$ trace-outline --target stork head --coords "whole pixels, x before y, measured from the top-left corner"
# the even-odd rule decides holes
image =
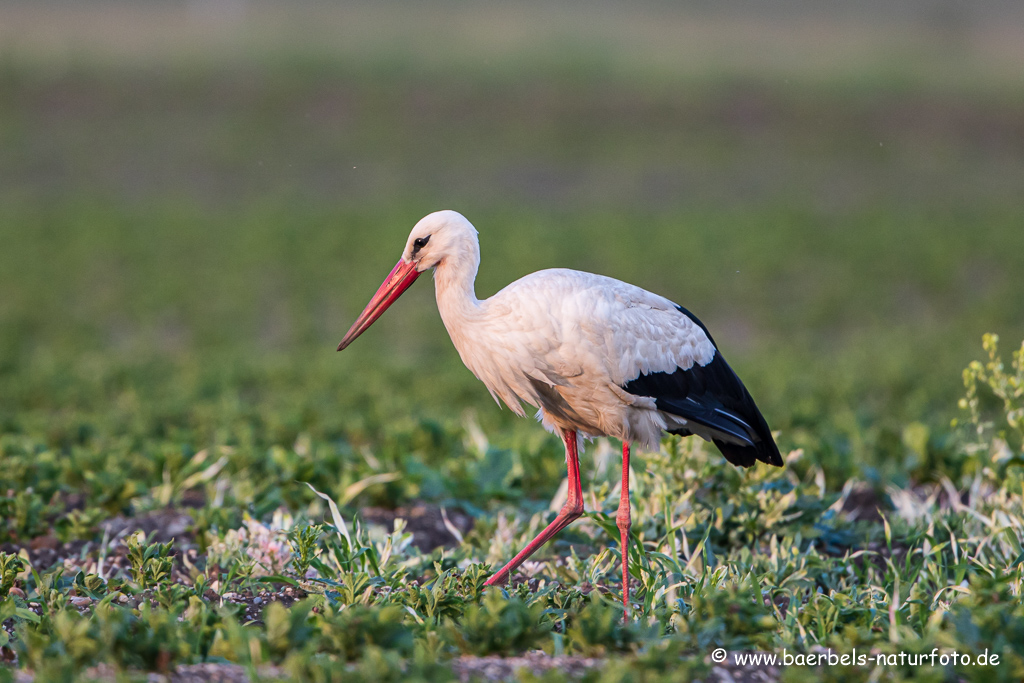
[[[415,280],[423,271],[442,265],[447,260],[479,259],[479,250],[476,230],[466,218],[454,211],[445,210],[429,214],[414,226],[409,236],[402,256],[338,346],[339,351],[345,348],[376,321],[383,313]]]
[[[418,222],[411,231],[401,261],[414,264],[416,271],[421,272],[439,265],[448,258],[463,258],[468,257],[477,250],[477,231],[469,221],[459,213],[451,210],[444,210],[429,214]]]

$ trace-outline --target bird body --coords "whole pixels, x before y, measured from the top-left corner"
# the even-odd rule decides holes
[[[456,212],[441,212],[445,227],[430,224],[410,234],[410,245],[419,231],[432,238],[442,229],[459,236],[450,242],[455,246],[435,266],[435,294],[440,315],[463,362],[493,395],[517,414],[524,415],[523,402],[538,409],[538,418],[551,432],[568,429],[587,437],[607,436],[656,448],[662,433],[694,434],[732,450],[753,449],[736,464],[752,465],[755,459],[782,464],[766,426],[760,430],[759,414],[742,385],[729,368],[720,378],[703,369],[724,361],[707,331],[693,315],[667,298],[606,276],[560,268],[538,271],[515,281],[488,299],[478,300],[473,287],[480,260],[476,229]],[[676,373],[716,380],[719,396],[673,395],[673,382],[656,380]],[[731,393],[735,408],[724,405]]]
[[[746,388],[725,361],[706,327],[690,312],[666,298],[609,277],[565,269],[542,270],[515,281],[488,299],[478,300],[473,287],[481,258],[476,230],[460,213],[442,210],[424,217],[411,231],[401,259],[339,345],[341,351],[372,324],[424,270],[434,269],[436,299],[440,315],[462,360],[494,397],[519,415],[525,415],[523,403],[537,408],[540,422],[565,440],[570,483],[569,500],[554,522],[487,583],[503,580],[534,550],[583,512],[577,457],[578,437],[610,436],[623,441],[623,493],[617,518],[625,548],[629,530],[628,471],[630,441],[657,448],[663,432],[682,435],[695,434],[714,443],[731,463],[749,467],[757,461],[783,465],[770,430]],[[624,602],[629,588],[624,582]]]
[[[539,409],[539,417],[548,430],[573,429],[588,437],[607,436],[656,447],[664,429],[685,427],[686,419],[659,411],[653,398],[631,394],[622,387],[643,374],[668,373],[711,362],[716,349],[702,329],[679,311],[673,302],[629,284],[600,275],[564,269],[538,271],[512,283],[492,297],[470,307],[449,303],[448,298],[462,295],[438,283],[437,298],[441,316],[464,363],[495,397],[523,416],[522,402]]]

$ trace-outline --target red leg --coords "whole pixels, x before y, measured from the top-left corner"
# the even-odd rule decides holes
[[[620,502],[616,518],[618,527],[620,531],[621,541],[620,547],[622,559],[622,583],[624,614],[624,618],[628,618],[630,605],[629,600],[629,583],[630,577],[628,569],[629,539],[629,534],[631,526],[631,519],[629,495],[629,470],[630,448],[628,442],[623,442],[622,479]]]
[[[555,519],[532,541],[499,571],[486,581],[484,585],[494,585],[507,582],[511,573],[552,537],[582,515],[584,510],[577,447],[577,432],[570,430],[563,430],[562,437],[565,444],[568,475],[568,499]]]

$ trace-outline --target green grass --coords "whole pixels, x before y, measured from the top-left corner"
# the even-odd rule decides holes
[[[1000,652],[999,667],[787,669],[785,680],[1018,680],[1022,677],[1020,368],[1010,366],[1013,344],[1024,336],[1024,140],[1011,41],[990,26],[956,45],[951,61],[927,59],[943,41],[929,30],[893,35],[825,21],[837,49],[825,60],[808,25],[787,43],[780,19],[752,33],[735,20],[642,10],[618,34],[606,9],[566,45],[567,16],[552,9],[544,32],[515,42],[516,16],[487,41],[496,10],[474,9],[448,51],[433,50],[439,19],[427,10],[411,35],[388,11],[358,7],[331,41],[332,10],[283,19],[264,7],[244,23],[249,33],[153,20],[153,7],[123,15],[135,31],[110,33],[101,13],[5,14],[22,32],[0,60],[0,612],[2,657],[46,680],[74,680],[102,661],[128,677],[193,663],[231,661],[305,680],[449,680],[460,656],[547,654],[602,658],[592,681],[709,679],[714,646],[741,651]],[[544,525],[565,470],[561,445],[536,424],[499,409],[461,364],[437,316],[429,280],[417,285],[355,345],[340,355],[332,349],[395,260],[414,221],[439,207],[462,210],[482,232],[481,297],[534,270],[558,265],[604,273],[667,295],[701,316],[777,431],[787,468],[738,471],[697,441],[666,440],[659,452],[636,454],[633,477],[635,620],[619,623],[616,444],[592,443],[582,456],[588,514],[527,565],[533,584],[483,592],[486,568],[505,561]],[[471,515],[475,526],[449,548],[420,552],[408,530],[367,524],[368,508],[422,504]],[[1007,367],[971,365],[985,332],[1000,333]],[[78,61],[41,40],[41,25],[77,44]],[[170,547],[133,532],[184,523]],[[310,486],[338,503],[343,525]],[[359,28],[375,21],[389,30],[373,36]]]
[[[446,661],[456,655],[513,655],[528,650],[613,658],[592,680],[626,680],[642,671],[654,681],[708,674],[709,650],[815,653],[819,647],[875,653],[1000,653],[999,667],[953,666],[926,670],[928,680],[1016,680],[1024,671],[1021,643],[1021,464],[1024,346],[1004,369],[992,338],[990,362],[969,367],[965,424],[943,483],[888,490],[894,508],[882,517],[855,522],[842,512],[853,488],[829,493],[824,471],[809,453],[791,452],[785,469],[736,470],[699,442],[672,440],[658,453],[640,453],[634,463],[634,620],[623,626],[615,599],[619,562],[615,547],[616,461],[614,449],[587,451],[587,516],[529,566],[533,584],[483,591],[488,565],[500,562],[536,533],[552,513],[531,511],[527,498],[558,478],[553,472],[537,481],[537,468],[556,460],[554,444],[521,443],[513,453],[469,438],[477,427],[447,428],[429,421],[407,428],[389,422],[383,437],[372,438],[374,457],[359,458],[338,435],[301,433],[290,448],[239,443],[192,454],[182,425],[133,423],[114,444],[78,425],[59,448],[10,431],[2,437],[6,481],[32,486],[4,496],[4,533],[13,540],[42,536],[53,518],[57,538],[98,541],[96,526],[108,511],[131,508],[136,515],[180,504],[186,491],[203,491],[207,504],[192,511],[191,545],[159,544],[128,535],[124,554],[106,538],[53,568],[35,567],[13,554],[0,554],[0,577],[5,595],[0,614],[12,621],[19,662],[47,680],[62,680],[100,660],[120,670],[156,670],[199,661],[234,661],[255,668],[269,662],[302,681],[421,676],[427,680],[450,680]],[[438,497],[482,510],[476,526],[455,549],[422,554],[402,524],[389,534],[362,526],[347,507],[332,513],[301,481],[329,487],[343,504],[358,500],[358,482],[391,470],[402,475],[366,490],[393,501]],[[263,594],[271,584],[302,586],[310,596],[287,607],[273,600],[254,624],[232,596]],[[919,677],[923,672],[907,665],[879,668],[886,681]],[[85,506],[62,515],[61,493],[83,494]],[[254,413],[233,424],[253,431],[273,430]],[[917,429],[903,434],[907,449],[924,449]],[[860,681],[873,667],[852,667],[841,674]],[[801,680],[807,670],[789,669],[786,680]],[[988,396],[1006,400],[993,411]],[[283,505],[298,516],[274,514]],[[270,411],[287,423],[287,410]]]

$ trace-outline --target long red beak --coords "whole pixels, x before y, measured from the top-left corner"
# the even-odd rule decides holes
[[[384,312],[416,279],[421,274],[416,269],[415,263],[408,263],[400,259],[370,301],[341,341],[337,349],[339,351],[344,349],[374,323]]]

